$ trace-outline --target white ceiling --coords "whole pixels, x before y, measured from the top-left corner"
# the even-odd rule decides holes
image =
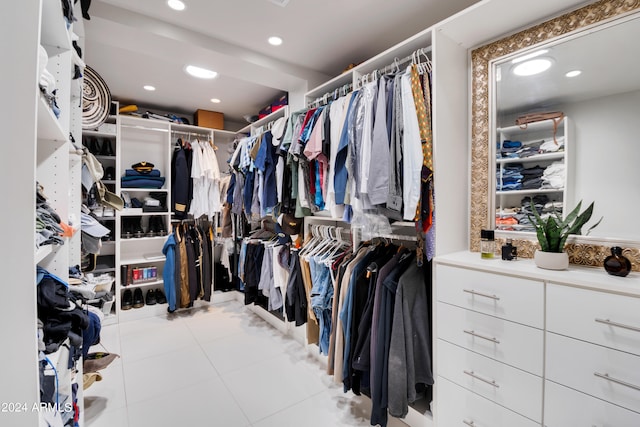
[[[222,111],[228,121],[243,122],[242,115],[253,114],[286,91],[296,90],[304,92],[340,73],[351,63],[359,63],[477,2],[477,0],[290,0],[284,8],[268,0],[184,0],[187,8],[179,13],[170,9],[164,0],[93,0],[89,12],[91,19],[85,22],[85,61],[105,79],[114,98],[153,108],[182,113],[192,113],[197,109]],[[185,74],[183,69],[188,63],[217,71],[219,75],[215,80],[198,80]],[[273,35],[283,38],[285,43],[278,47],[268,45],[267,38]],[[145,85],[154,85],[158,90],[149,93],[141,88]],[[211,103],[210,98],[218,98],[223,101],[218,104]]]

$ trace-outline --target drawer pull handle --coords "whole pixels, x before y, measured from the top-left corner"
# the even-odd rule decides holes
[[[640,328],[639,327],[631,326],[611,321],[612,320],[606,319],[602,319],[596,318],[595,321],[599,323],[606,324],[606,325],[625,329],[630,330],[637,332],[640,332]]]
[[[488,341],[492,342],[496,344],[500,344],[500,341],[494,337],[494,338],[487,337],[476,333],[475,331],[471,330],[472,331],[467,330],[463,330],[463,332],[472,336],[475,337]]]
[[[476,427],[476,424],[472,421],[463,420],[463,423],[468,426],[472,427]]]
[[[478,292],[473,290],[465,289],[462,291],[473,295],[487,298],[492,299],[496,301],[499,301],[500,299],[501,298],[495,295],[491,295],[483,293]]]
[[[595,376],[606,380],[615,383],[635,390],[640,391],[640,386],[635,385],[615,378],[611,377],[607,373],[603,374],[596,372],[594,374]]]
[[[464,370],[463,373],[473,378],[486,383],[496,388],[499,388],[499,385],[494,381],[496,380],[488,380],[479,376],[472,371],[468,371]]]

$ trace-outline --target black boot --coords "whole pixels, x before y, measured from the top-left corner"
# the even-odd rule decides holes
[[[129,239],[133,237],[133,231],[132,227],[131,218],[126,217],[122,217],[121,232],[121,237],[124,239]]]
[[[140,238],[145,237],[145,233],[141,225],[141,217],[132,217],[131,219],[130,217],[133,236],[133,237],[138,238]]]
[[[155,289],[152,289],[148,290],[146,295],[145,302],[146,305],[155,305],[157,301],[156,294],[154,290]]]
[[[132,293],[130,289],[126,289],[123,294],[122,296],[121,307],[122,310],[127,310],[132,308],[133,304],[133,297]]]
[[[111,144],[111,140],[107,139],[104,139],[102,145],[100,152],[100,155],[107,156],[115,156],[115,154]]]
[[[101,149],[99,142],[97,138],[94,137],[90,139],[89,146],[89,150],[92,154],[96,155],[100,155]]]

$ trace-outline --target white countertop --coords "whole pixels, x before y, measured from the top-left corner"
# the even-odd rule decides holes
[[[547,270],[536,267],[532,259],[520,259],[512,261],[504,261],[498,257],[491,259],[482,259],[479,252],[463,251],[435,257],[434,262],[437,264],[468,268],[494,273],[560,283],[565,285],[626,295],[640,298],[640,273],[631,271],[627,277],[620,277],[609,275],[603,268],[578,266],[571,264],[567,270],[559,271]]]

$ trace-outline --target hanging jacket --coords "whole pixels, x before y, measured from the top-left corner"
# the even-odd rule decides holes
[[[163,275],[164,289],[168,305],[168,311],[172,312],[176,310],[176,289],[175,276],[176,266],[175,253],[176,241],[173,232],[166,241],[163,247],[162,252],[166,257]]]

